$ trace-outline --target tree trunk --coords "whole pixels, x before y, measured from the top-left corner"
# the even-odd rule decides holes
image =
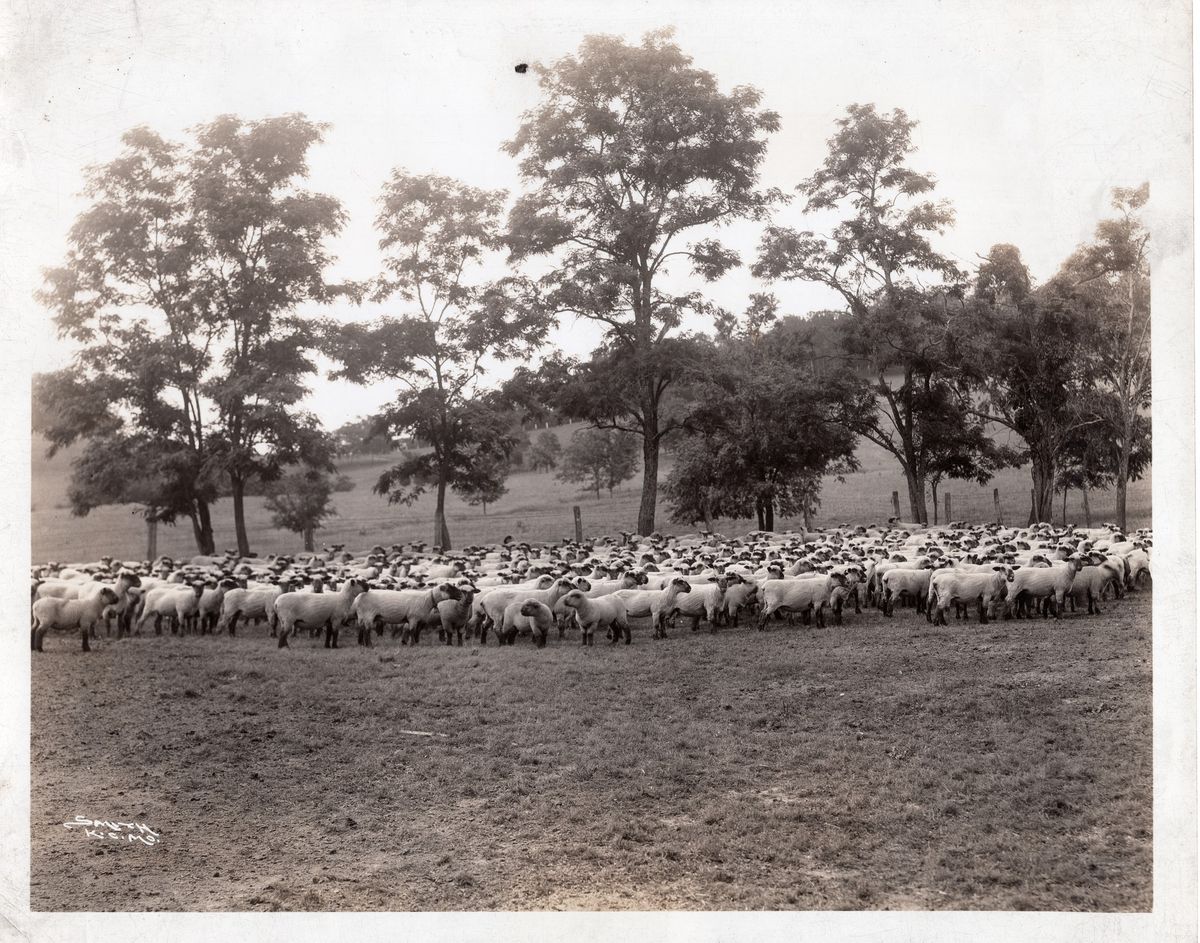
[[[235,529],[238,552],[240,556],[245,557],[249,556],[250,550],[246,529],[244,508],[245,486],[245,480],[239,476],[231,476],[232,495]]]
[[[303,531],[304,550],[310,552],[315,551],[314,528],[310,526],[305,528]]]
[[[149,517],[146,522],[147,524],[147,560],[153,562],[157,556],[157,536],[158,520],[154,517]]]
[[[1065,528],[1067,525],[1067,501],[1069,490],[1070,489],[1064,488],[1063,493],[1062,516],[1062,523]]]
[[[655,411],[646,421],[643,438],[643,479],[642,492],[638,518],[638,533],[646,537],[654,532],[658,481],[659,445],[657,434],[657,416]]]
[[[1115,486],[1116,494],[1116,504],[1115,513],[1116,523],[1119,529],[1124,532],[1127,526],[1127,479],[1122,476],[1118,475]]]
[[[1085,521],[1085,527],[1089,529],[1091,528],[1090,508],[1089,509],[1088,491],[1086,487],[1082,491],[1082,503]]]
[[[701,499],[701,508],[706,531],[708,534],[714,531],[710,507],[710,501],[706,493]]]
[[[938,487],[937,482],[931,480],[930,486],[933,509],[934,518],[933,522],[935,526],[939,523],[938,514]]]
[[[803,508],[803,525],[806,531],[810,531],[812,528],[811,513],[811,507],[809,502],[806,498]]]
[[[441,552],[446,552],[452,549],[450,537],[445,516],[445,502],[447,483],[444,477],[440,476],[438,481],[435,513],[434,546],[440,548]]]
[[[207,501],[196,499],[195,504],[195,513],[189,515],[192,521],[197,548],[200,554],[210,555],[215,552],[215,543],[212,526],[210,510]]]
[[[918,479],[914,473],[906,470],[906,480],[909,494],[910,510],[914,522],[926,524],[928,519],[925,496],[924,482]]]
[[[765,518],[762,499],[760,497],[755,500],[755,507],[757,519],[758,530],[760,531],[765,530]]]
[[[774,532],[774,503],[773,498],[768,498],[764,500],[764,511],[765,531]]]
[[[1053,459],[1048,457],[1034,455],[1031,470],[1033,485],[1033,516],[1035,522],[1052,522],[1052,510],[1054,491],[1054,481],[1055,477]]]

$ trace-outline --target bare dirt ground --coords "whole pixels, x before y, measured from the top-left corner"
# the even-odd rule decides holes
[[[325,650],[306,637],[281,652],[259,627],[236,637],[139,637],[80,652],[77,639],[51,638],[32,664],[32,905],[35,910],[944,909],[1147,911],[1151,906],[1151,595],[1144,591],[1093,617],[931,627],[911,613],[849,615],[845,626],[675,631],[661,642],[636,629],[632,647],[552,642],[548,648],[403,647],[389,638],[372,649]],[[89,838],[62,825],[76,816],[149,824],[162,838],[154,847]]]

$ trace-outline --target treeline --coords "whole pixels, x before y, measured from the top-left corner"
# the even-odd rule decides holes
[[[641,451],[621,471],[642,470],[638,532],[655,530],[661,450],[675,450],[665,493],[678,523],[748,516],[770,530],[776,514],[812,516],[823,476],[853,471],[860,436],[892,453],[906,477],[912,518],[927,521],[926,488],[955,477],[985,481],[1003,464],[1031,463],[1037,519],[1047,520],[1056,488],[1114,486],[1122,526],[1125,489],[1150,463],[1149,238],[1140,218],[1148,187],[1113,189],[1113,212],[1044,285],[1035,285],[1015,245],[994,245],[970,273],[933,244],[955,221],[931,174],[912,168],[914,119],[855,103],[837,123],[824,162],[796,186],[804,213],[821,214],[823,233],[782,223],[790,194],[760,181],[761,164],[780,120],[753,87],[724,91],[661,30],[633,45],[609,36],[587,37],[576,54],[536,70],[543,95],[502,148],[517,161],[523,190],[514,198],[437,175],[395,170],[382,188],[376,222],[383,265],[368,282],[332,283],[326,244],[347,222],[338,200],[305,189],[308,153],[329,129],[298,114],[249,122],[223,115],[175,143],[144,127],[129,131],[120,157],[87,173],[88,206],[71,229],[64,264],[47,272],[41,299],[77,350],[71,368],[35,378],[36,424],[56,449],[83,439],[70,494],[77,514],[104,503],[138,503],[150,521],[190,520],[200,551],[215,549],[210,504],[226,490],[232,499],[238,551],[250,552],[243,502],[252,489],[273,487],[282,521],[310,537],[326,512],[338,450],[389,448],[399,439],[420,444],[379,477],[374,489],[395,504],[435,495],[434,544],[450,549],[444,502],[449,489],[485,507],[501,495],[526,428],[553,417],[582,420]],[[392,403],[358,428],[331,433],[300,406],[319,352],[337,364],[331,377],[395,389]],[[802,281],[826,285],[845,308],[802,318],[781,316],[775,296],[758,291],[739,315],[712,304],[702,287],[744,263],[761,282]],[[543,350],[550,329],[566,317],[595,321],[604,331],[601,347],[582,360]],[[388,315],[364,324],[300,316],[299,305],[339,299],[386,304]],[[735,219],[764,224],[755,259],[744,259],[716,236]],[[1018,433],[1023,449],[1001,449],[986,432],[992,422]],[[503,384],[488,383],[484,363],[521,364]],[[691,290],[672,291],[665,276],[691,273]],[[607,472],[580,477],[599,494]],[[683,330],[698,315],[713,333]]]

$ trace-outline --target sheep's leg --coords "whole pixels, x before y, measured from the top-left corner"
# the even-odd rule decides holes
[[[986,614],[982,597],[980,597],[978,604],[978,613],[979,623],[982,625],[987,624],[988,619]]]
[[[853,594],[854,598],[855,608],[855,613],[860,615],[862,611],[861,607],[858,588],[856,587]]]
[[[699,614],[691,617],[691,632],[697,632],[699,628],[700,618]]]
[[[82,651],[86,652],[90,651],[89,638],[89,631],[94,627],[93,624],[89,624],[81,626]]]
[[[332,621],[327,621],[325,625],[324,642],[324,648],[332,648],[332,636],[333,632],[332,625]]]
[[[285,625],[278,634],[278,643],[277,647],[281,649],[289,646],[288,643],[289,627]]]
[[[894,608],[891,589],[889,588],[884,590],[884,615],[888,617],[892,617]]]
[[[44,638],[48,630],[49,626],[45,625],[40,625],[35,632],[35,640],[34,647],[37,652],[44,652],[43,648]]]
[[[31,651],[39,651],[40,649],[38,645],[38,625],[35,619],[32,629],[31,627]]]
[[[820,606],[815,608],[815,623],[818,628],[825,628],[824,613],[825,604],[823,602]]]

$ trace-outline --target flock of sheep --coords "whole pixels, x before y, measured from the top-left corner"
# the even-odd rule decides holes
[[[241,558],[231,551],[222,556],[198,556],[185,563],[162,557],[152,562],[103,560],[66,566],[53,562],[33,568],[31,644],[39,652],[49,629],[78,631],[86,652],[91,638],[141,633],[152,622],[155,631],[235,633],[240,621],[266,621],[281,648],[300,632],[324,633],[326,647],[337,647],[340,629],[355,627],[359,644],[367,645],[388,626],[407,643],[418,644],[423,630],[436,630],[440,641],[462,645],[464,635],[485,645],[490,631],[502,646],[527,635],[541,648],[556,628],[559,638],[576,631],[583,645],[592,645],[599,630],[614,643],[632,641],[630,619],[648,618],[655,638],[664,637],[680,615],[698,624],[737,626],[742,613],[754,614],[760,631],[773,619],[800,617],[824,627],[826,611],[841,625],[844,604],[876,606],[890,617],[896,605],[911,605],[931,621],[944,624],[952,605],[960,619],[974,606],[980,620],[1038,614],[1060,618],[1067,604],[1098,613],[1102,601],[1139,587],[1150,577],[1151,532],[1143,529],[1128,537],[1110,525],[1097,529],[952,525],[933,528],[893,521],[885,526],[842,527],[813,532],[757,533],[732,540],[715,535],[602,537],[590,542],[540,546],[511,542],[449,554],[427,552],[421,544],[351,554],[338,545],[319,554]]]

